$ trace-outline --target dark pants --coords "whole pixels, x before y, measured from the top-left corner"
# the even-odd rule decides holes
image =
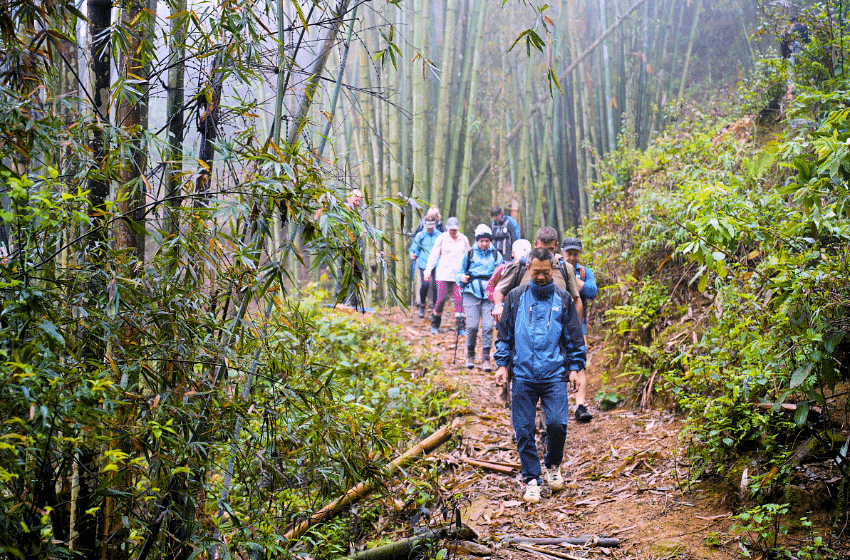
[[[427,301],[429,293],[431,294],[431,299],[432,301],[436,299],[435,286],[436,280],[433,279],[427,283],[424,279],[425,269],[417,269],[419,273],[420,284],[419,295],[419,305],[427,307]]]
[[[537,480],[540,485],[541,468],[535,441],[535,425],[536,407],[539,399],[546,418],[547,428],[547,449],[544,461],[546,468],[560,465],[563,459],[568,417],[568,383],[563,380],[543,382],[535,382],[522,379],[513,378],[511,399],[512,421],[516,436],[518,451],[520,456],[523,481]]]

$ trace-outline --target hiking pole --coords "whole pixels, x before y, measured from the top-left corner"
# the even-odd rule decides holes
[[[456,329],[456,337],[453,355],[452,364],[453,365],[455,364],[457,348],[458,347],[459,337],[460,328],[459,325]]]

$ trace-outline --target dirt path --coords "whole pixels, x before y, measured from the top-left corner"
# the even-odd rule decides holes
[[[464,417],[462,445],[443,459],[458,466],[442,480],[444,487],[455,494],[463,493],[470,503],[462,513],[463,521],[480,533],[480,542],[496,546],[495,559],[557,560],[558,555],[582,558],[683,558],[688,559],[741,557],[731,528],[730,509],[717,509],[718,498],[700,489],[689,489],[681,483],[687,480],[687,460],[677,438],[682,424],[674,415],[659,411],[634,412],[620,407],[606,413],[590,402],[594,420],[588,424],[569,423],[563,472],[568,488],[553,495],[546,488],[541,503],[532,505],[522,502],[518,470],[519,460],[512,434],[510,411],[502,405],[490,373],[484,373],[478,364],[472,371],[461,367],[465,352],[461,338],[455,365],[451,365],[455,339],[454,331],[444,329],[436,336],[429,335],[427,321],[395,312],[383,315],[386,321],[400,325],[400,334],[424,352],[438,354],[447,375],[467,391],[470,407]],[[500,544],[509,535],[528,537],[591,536],[620,538],[622,544],[616,548],[549,546],[552,556]],[[601,341],[590,339],[589,399],[601,388],[599,352]],[[467,458],[518,466],[511,474],[479,468],[465,462]]]

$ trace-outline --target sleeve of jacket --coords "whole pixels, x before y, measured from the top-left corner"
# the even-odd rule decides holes
[[[503,296],[507,296],[511,290],[519,285],[520,279],[520,267],[525,265],[519,261],[515,261],[508,264],[504,270],[501,278],[496,285],[494,290],[500,292]]]
[[[433,246],[430,252],[428,260],[425,268],[426,272],[433,269],[437,265],[442,247],[443,235],[442,237],[442,233],[435,241]]]
[[[590,299],[595,299],[597,295],[598,291],[594,275],[591,269],[583,266],[586,276],[583,287],[580,291],[580,296]]]
[[[417,258],[421,255],[421,246],[422,232],[420,232],[415,235],[409,250],[409,253],[415,254]]]
[[[562,335],[562,342],[567,351],[566,359],[569,371],[579,371],[585,369],[586,365],[586,349],[581,328],[581,323],[572,300],[568,297],[564,306],[565,316],[563,322]]]
[[[507,220],[512,230],[513,240],[515,241],[521,238],[518,223],[513,217],[507,216]]]
[[[456,281],[458,284],[462,284],[461,276],[467,273],[466,271],[471,263],[469,262],[472,255],[471,251],[467,250],[463,258],[460,270],[456,276]]]
[[[511,367],[512,350],[514,346],[514,328],[516,316],[516,308],[518,300],[515,293],[510,293],[504,304],[504,311],[498,324],[496,347],[496,351],[494,355],[495,360],[498,367]]]

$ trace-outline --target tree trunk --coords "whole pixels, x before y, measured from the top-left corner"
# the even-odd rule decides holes
[[[132,249],[136,258],[143,263],[145,258],[145,238],[143,230],[146,212],[144,206],[146,189],[142,178],[146,164],[147,147],[144,138],[143,122],[146,122],[147,105],[145,92],[148,87],[148,49],[143,45],[147,38],[147,13],[141,0],[123,0],[121,11],[121,24],[127,32],[125,50],[122,54],[120,75],[123,81],[117,96],[116,122],[124,134],[121,152],[126,155],[122,158],[120,172],[121,188],[116,190],[116,206],[122,218],[116,225],[116,249]]]
[[[466,124],[465,141],[459,190],[457,216],[460,222],[462,230],[465,229],[469,193],[470,175],[476,107],[476,101],[478,97],[478,70],[480,55],[480,47],[487,11],[487,0],[477,2],[478,8],[476,28],[474,40],[470,42],[473,54],[471,64],[470,81]]]
[[[288,146],[292,146],[307,123],[307,117],[324,70],[327,59],[333,48],[343,19],[347,11],[350,0],[339,0],[337,7],[329,24],[330,26],[320,48],[319,55],[309,72],[310,77],[304,87],[304,91],[301,96],[298,114],[295,116],[286,141]]]
[[[432,186],[428,181],[427,157],[428,117],[429,108],[428,83],[430,70],[425,59],[428,55],[428,43],[430,11],[430,0],[415,0],[413,4],[415,12],[413,20],[413,46],[417,51],[419,58],[412,63],[412,85],[413,137],[412,150],[413,156],[412,169],[414,184],[413,197],[423,196],[432,201],[434,197]]]
[[[186,10],[186,0],[171,0],[171,20],[169,38],[169,61],[167,102],[168,142],[166,169],[166,205],[165,230],[172,235],[179,231],[179,209],[182,203],[181,193],[183,180],[183,161],[185,86],[185,50],[186,32],[185,26],[176,15]]]
[[[690,61],[692,53],[700,16],[702,9],[702,0],[696,0],[693,15],[692,22],[685,59],[681,74],[681,81],[677,98],[681,100],[687,83],[687,79]]]
[[[95,163],[95,169],[89,173],[87,181],[95,219],[94,224],[96,231],[88,242],[95,245],[105,242],[106,234],[101,228],[105,226],[103,222],[103,215],[110,188],[104,161],[108,152],[105,142],[104,126],[109,123],[109,106],[111,78],[111,59],[110,36],[112,1],[108,0],[88,0],[89,35],[91,59],[89,84],[92,92],[94,122],[89,143]],[[97,259],[102,256],[102,248],[98,247],[89,254]]]
[[[435,200],[434,193],[441,192],[444,188],[446,173],[446,164],[448,160],[449,120],[453,103],[451,98],[452,86],[457,81],[455,75],[455,52],[459,6],[459,0],[447,0],[446,7],[441,66],[436,122],[434,128],[434,147],[432,153],[431,189],[431,200]]]

